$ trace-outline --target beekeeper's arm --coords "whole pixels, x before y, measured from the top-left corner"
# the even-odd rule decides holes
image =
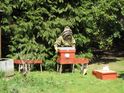
[[[58,52],[58,46],[61,46],[61,37],[57,38],[57,40],[55,42],[54,47],[56,52]]]
[[[72,47],[76,48],[75,47],[76,42],[74,38],[72,36]]]

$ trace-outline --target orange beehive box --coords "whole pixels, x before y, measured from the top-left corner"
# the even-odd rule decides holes
[[[78,64],[82,64],[89,63],[89,59],[87,58],[75,58],[75,62]]]
[[[117,78],[117,73],[116,72],[111,70],[107,71],[99,70],[93,70],[92,74],[97,78],[104,80],[113,80]]]
[[[58,55],[57,62],[61,64],[74,64],[75,62],[75,55],[76,49],[72,47],[60,47],[58,51]]]
[[[64,58],[65,59],[66,58],[70,59],[68,58],[75,58],[75,55],[76,49],[71,47],[63,47],[59,48],[59,52],[58,50],[59,54],[59,58],[63,59]]]
[[[25,63],[30,64],[39,64],[43,63],[42,60],[22,60],[16,59],[18,60],[14,60],[14,64],[21,64]]]
[[[63,58],[58,58],[57,61],[57,63],[64,64],[76,64],[76,62],[74,58],[71,58],[67,59],[69,58],[65,58],[61,59]]]

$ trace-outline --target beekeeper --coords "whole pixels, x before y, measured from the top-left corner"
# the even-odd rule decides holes
[[[64,30],[61,34],[56,40],[54,46],[56,52],[58,52],[58,47],[74,47],[75,49],[75,39],[74,39],[72,31],[69,26],[66,26],[64,29]]]

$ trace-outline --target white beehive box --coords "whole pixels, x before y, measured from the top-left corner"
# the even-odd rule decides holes
[[[5,58],[1,58],[0,61],[0,70],[2,73],[3,71],[5,76],[9,76],[14,75],[14,63],[13,59]]]

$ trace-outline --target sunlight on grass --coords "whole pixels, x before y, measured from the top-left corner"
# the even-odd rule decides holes
[[[118,78],[115,80],[102,80],[95,78],[92,74],[92,70],[98,68],[100,68],[105,65],[101,64],[92,64],[88,66],[90,67],[89,68],[88,73],[86,76],[83,76],[81,75],[79,70],[77,70],[73,73],[71,73],[69,72],[60,74],[60,73],[53,71],[54,72],[42,71],[44,72],[33,71],[29,73],[28,74],[26,78],[21,75],[20,73],[16,72],[16,74],[12,77],[8,79],[9,78],[0,78],[0,89],[1,93],[123,93],[124,91],[124,81],[122,77]],[[124,74],[124,59],[119,59],[118,61],[109,63],[110,68],[116,71],[120,74]]]

